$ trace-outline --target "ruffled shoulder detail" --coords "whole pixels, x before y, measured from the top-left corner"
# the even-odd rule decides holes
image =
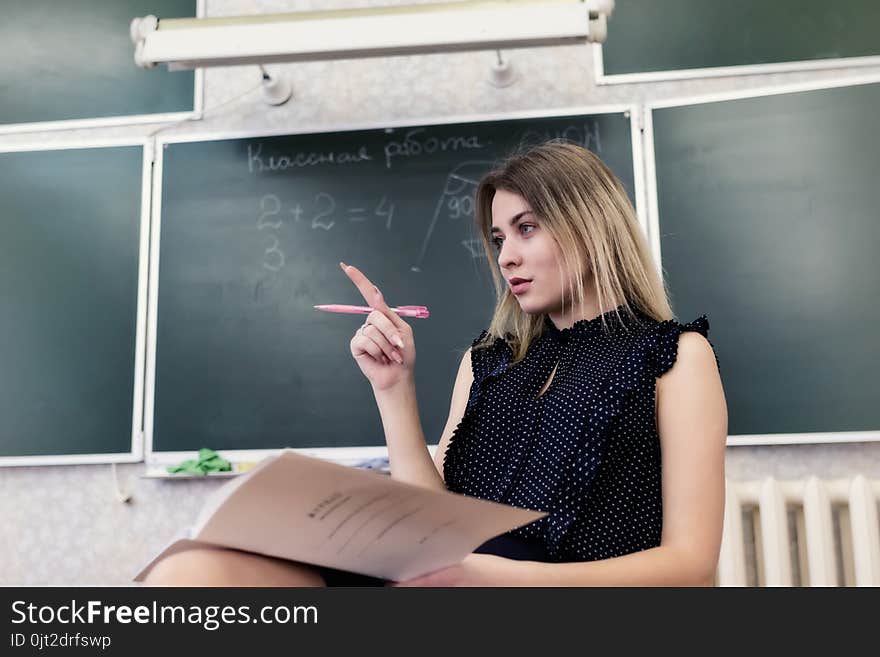
[[[443,465],[444,479],[447,489],[457,493],[465,489],[468,442],[474,431],[472,425],[474,418],[474,412],[483,391],[483,385],[487,378],[502,374],[512,358],[512,351],[505,340],[498,338],[488,346],[477,347],[485,342],[489,334],[485,329],[472,343],[470,352],[473,378],[465,411],[450,439],[444,457]]]
[[[710,326],[706,315],[702,315],[690,323],[682,324],[673,319],[663,321],[658,323],[651,335],[651,343],[648,350],[648,365],[654,377],[660,377],[672,368],[677,359],[679,338],[682,333],[690,331],[699,332],[707,341]],[[716,365],[718,363],[716,354]]]
[[[485,342],[489,334],[485,329],[473,342],[471,346],[471,360],[474,383],[472,390],[479,387],[487,377],[500,375],[505,370],[513,355],[512,350],[505,340],[499,337],[493,343],[488,346],[477,347]]]

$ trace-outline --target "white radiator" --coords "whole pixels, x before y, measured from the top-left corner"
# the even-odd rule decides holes
[[[770,478],[761,481],[739,482],[727,481],[724,530],[715,583],[719,586],[880,586],[880,531],[878,527],[880,480],[870,480],[860,475],[846,480],[821,480],[815,477],[796,481],[780,481]]]

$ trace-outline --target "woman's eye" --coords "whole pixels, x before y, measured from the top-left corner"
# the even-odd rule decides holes
[[[537,227],[530,224],[520,224],[518,228],[522,234],[530,234]],[[490,240],[496,250],[500,250],[503,244],[503,238],[498,237],[494,237]]]

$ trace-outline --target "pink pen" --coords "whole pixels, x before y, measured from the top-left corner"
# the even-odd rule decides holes
[[[315,309],[327,312],[355,314],[369,314],[375,309],[367,306],[342,305],[338,304],[328,304],[326,305],[314,305]],[[430,314],[426,306],[399,306],[390,308],[390,310],[401,316],[419,318],[428,318]]]

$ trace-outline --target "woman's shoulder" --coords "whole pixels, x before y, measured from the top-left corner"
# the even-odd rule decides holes
[[[682,347],[685,342],[688,350],[699,349],[701,344],[714,352],[714,348],[709,339],[710,324],[707,315],[703,314],[692,321],[683,323],[674,318],[662,320],[653,320],[647,325],[643,335],[642,342],[648,366],[655,377],[660,377],[672,368],[682,352]],[[689,337],[680,339],[684,335]]]
[[[476,380],[481,380],[489,375],[503,371],[511,359],[512,351],[507,341],[499,336],[492,336],[487,328],[481,332],[473,341],[469,350],[470,351],[473,374]]]
[[[480,333],[472,342],[470,348],[472,352],[488,350],[493,351],[497,351],[507,349],[511,349],[507,339],[490,333],[489,329],[483,329]]]

